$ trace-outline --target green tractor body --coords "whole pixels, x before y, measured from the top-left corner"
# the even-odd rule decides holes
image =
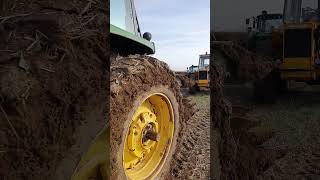
[[[113,53],[118,53],[122,55],[137,54],[155,54],[155,48],[154,43],[150,41],[151,39],[151,33],[146,33],[142,36],[133,0],[111,0],[110,5],[110,32],[111,44],[112,44],[111,48]]]

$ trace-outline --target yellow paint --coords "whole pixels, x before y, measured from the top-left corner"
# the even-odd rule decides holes
[[[313,34],[319,23],[313,22],[307,22],[305,23],[292,23],[284,24],[284,29],[304,29],[308,28],[312,30],[311,34],[311,43],[312,41],[311,47],[312,51],[310,57],[301,57],[291,58],[283,57],[283,62],[280,67],[281,71],[281,76],[283,79],[292,80],[302,81],[315,80],[316,76],[314,72],[314,60],[316,57],[314,50],[315,47]]]
[[[108,170],[109,164],[106,162],[109,162],[109,145],[110,129],[111,128],[107,127],[102,130],[102,131],[94,140],[92,144],[90,146],[88,150],[82,157],[73,175],[72,174],[71,180],[87,180],[93,178],[98,174],[100,174],[104,180],[109,179],[110,174]]]
[[[127,178],[130,179],[135,180],[152,179],[156,177],[162,167],[170,148],[174,133],[174,115],[172,106],[169,99],[163,94],[157,93],[150,96],[138,107],[133,116],[127,136],[124,148],[123,157],[123,165]],[[157,142],[150,140],[143,141],[144,133],[147,125],[152,125],[153,129],[153,132],[160,134],[160,140]]]
[[[316,28],[316,26],[317,24],[313,22],[306,22],[304,23],[288,23],[284,24],[284,28],[287,29],[301,29],[312,28]]]
[[[302,57],[300,58],[284,58],[284,61],[281,66],[280,69],[286,70],[287,69],[296,69],[307,70],[311,70],[311,57]]]
[[[313,73],[310,71],[282,71],[281,73],[281,77],[282,79],[293,80],[309,80],[313,79]]]
[[[198,80],[198,86],[201,87],[209,87],[209,80]]]

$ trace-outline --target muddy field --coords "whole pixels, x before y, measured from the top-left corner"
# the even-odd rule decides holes
[[[249,83],[245,84],[225,84],[225,93],[226,97],[232,104],[233,109],[231,121],[231,127],[234,134],[234,138],[237,139],[238,152],[236,159],[242,163],[236,165],[236,173],[240,180],[249,178],[258,179],[320,179],[320,135],[319,131],[320,123],[320,115],[319,111],[320,103],[320,93],[319,88],[314,88],[307,86],[301,88],[291,89],[289,93],[279,98],[275,104],[262,105],[253,103],[252,98],[252,86]]]
[[[194,103],[197,111],[189,120],[186,124],[181,136],[181,141],[177,146],[177,150],[174,157],[171,168],[171,179],[209,179],[210,159],[210,108],[209,110],[210,102],[210,91],[203,91],[196,94],[192,95],[184,93],[191,101],[191,103]],[[188,92],[188,89],[184,90]]]
[[[283,179],[320,179],[320,140],[319,136],[320,118],[319,110],[320,102],[320,94],[319,87],[312,87],[296,83],[292,84],[289,93],[281,95],[274,104],[256,104],[253,98],[253,85],[252,81],[268,73],[271,66],[267,65],[266,60],[260,61],[258,56],[240,48],[223,44],[218,48],[220,54],[215,54],[215,63],[220,64],[224,67],[225,72],[233,72],[234,77],[232,81],[223,82],[223,78],[228,79],[219,73],[212,72],[215,79],[212,89],[216,92],[211,94],[212,108],[213,127],[219,132],[217,137],[221,139],[220,148],[214,156],[221,158],[212,166],[216,169],[215,173],[221,173],[220,177],[215,175],[215,179]],[[251,67],[246,62],[251,61],[254,68],[243,71],[239,68],[234,70],[229,68],[226,58],[242,62],[245,68]],[[223,104],[223,97],[231,112],[225,110],[218,104]],[[223,88],[223,94],[219,89]],[[210,161],[215,162],[215,158]]]

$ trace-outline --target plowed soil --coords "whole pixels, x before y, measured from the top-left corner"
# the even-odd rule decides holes
[[[247,120],[246,115],[250,109],[248,109],[248,103],[251,100],[246,98],[250,92],[246,89],[240,90],[236,88],[225,87],[224,82],[223,68],[213,63],[212,63],[210,68],[211,76],[211,123],[211,141],[210,178],[220,180],[239,179],[258,179],[261,171],[265,170],[275,158],[281,155],[270,151],[259,148],[259,145],[269,137],[267,132],[262,135],[257,135],[248,131],[248,129],[257,126],[258,122]]]
[[[171,179],[208,179],[210,172],[210,111],[209,107],[210,99],[209,91],[205,92],[200,92],[195,95],[189,96],[191,102],[195,103],[195,106],[198,111],[194,114],[186,124],[181,136],[181,142],[177,146],[177,150],[175,155],[174,160],[171,166]]]
[[[225,180],[234,179],[259,179],[263,180],[268,179],[293,179],[310,180],[320,179],[319,130],[320,125],[319,120],[319,87],[299,86],[295,84],[287,95],[281,95],[275,104],[262,105],[254,103],[253,94],[253,85],[245,81],[258,79],[262,78],[272,70],[275,65],[270,62],[267,58],[260,57],[233,43],[227,42],[214,47],[226,56],[218,58],[230,58],[238,68],[237,75],[239,80],[243,80],[247,83],[233,83],[223,84],[223,74],[216,65],[212,65],[211,70],[212,88],[211,101],[212,135],[217,135],[220,148],[217,151],[212,145],[211,158],[212,165],[211,170],[213,179],[221,179]],[[213,138],[210,142],[215,142]]]
[[[288,94],[281,96],[275,104],[269,105],[261,105],[253,103],[251,97],[252,87],[249,85],[226,85],[226,96],[233,104],[233,109],[231,125],[234,136],[238,141],[238,153],[236,157],[240,163],[236,167],[235,174],[239,177],[236,179],[246,179],[250,178],[257,179],[304,179],[320,179],[319,130],[320,125],[319,121],[320,117],[318,112],[319,104],[318,92],[314,91],[313,87],[301,88],[297,91],[292,89]]]

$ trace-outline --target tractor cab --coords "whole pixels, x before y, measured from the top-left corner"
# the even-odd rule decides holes
[[[267,14],[267,11],[263,11],[263,13],[261,15],[257,16],[257,30],[260,32],[268,33],[272,33],[272,30],[275,29],[279,29],[282,24],[282,14]]]
[[[195,66],[194,65],[190,66],[188,69],[187,67],[187,72],[188,74],[192,74],[198,71],[198,66]]]
[[[283,58],[282,63],[280,67],[282,79],[309,82],[314,81],[318,81],[320,77],[320,70],[319,61],[320,57],[319,46],[320,31],[319,14],[319,9],[320,1],[318,1],[318,7],[315,7],[317,3],[316,2],[312,3],[314,7],[310,7],[311,3],[302,3],[302,0],[286,0],[284,8],[284,21],[283,44]]]
[[[207,54],[200,55],[199,58],[198,72],[197,79],[198,82],[197,83],[199,87],[209,87],[209,72],[210,58],[210,54],[206,53]]]
[[[320,43],[320,12],[319,14],[320,6],[320,0],[285,0],[284,5],[283,14],[282,39],[282,57],[277,60],[278,68],[274,69],[270,74],[262,79],[257,80],[254,84],[254,95],[257,100],[267,102],[274,102],[276,95],[281,93],[288,92],[291,81],[308,83],[309,84],[320,84],[320,49],[319,51]]]
[[[273,29],[278,29],[281,27],[282,23],[282,14],[275,14],[277,13],[272,14],[268,14],[267,11],[263,10],[261,14],[256,17],[254,17],[246,19],[246,23],[248,31],[250,28],[250,32],[263,33],[272,33]]]
[[[247,30],[248,34],[248,38],[247,47],[250,51],[254,52],[259,55],[266,56],[281,56],[281,51],[277,50],[279,49],[283,49],[277,47],[278,44],[282,44],[281,35],[281,30],[283,23],[282,18],[283,18],[282,14],[276,13],[270,14],[266,11],[264,10],[261,14],[255,17],[250,18],[246,19]]]

